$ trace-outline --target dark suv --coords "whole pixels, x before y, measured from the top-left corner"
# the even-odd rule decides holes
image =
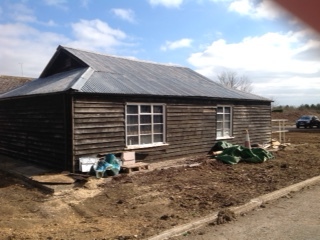
[[[309,115],[303,115],[305,116],[301,116],[296,122],[296,127],[298,128],[302,127],[307,128],[307,127],[312,128],[314,126],[318,126],[316,127],[320,128],[320,121],[318,117],[317,116]]]

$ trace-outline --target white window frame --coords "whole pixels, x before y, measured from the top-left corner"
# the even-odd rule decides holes
[[[217,110],[216,115],[217,113],[217,119],[216,124],[217,122],[216,129],[216,139],[230,139],[235,138],[231,135],[233,135],[233,110],[232,106],[228,105],[219,105],[221,106],[217,106]],[[228,114],[229,116],[229,128],[224,127],[226,126],[225,125],[228,121],[226,117]],[[222,123],[222,129],[218,128],[218,123]],[[218,132],[221,131],[223,135],[219,136],[218,137]],[[219,119],[218,115],[222,115],[222,120],[219,120]],[[223,112],[219,112],[219,108],[222,108]],[[226,111],[227,107],[229,110],[229,112]],[[227,128],[228,129],[230,130],[228,132]]]
[[[167,145],[166,142],[166,105],[162,103],[127,103],[125,109],[125,135],[126,149],[145,148],[158,146]],[[144,125],[140,123],[140,116],[142,116],[143,115],[151,115],[151,124],[150,122],[151,128],[151,143],[146,144],[142,144],[141,142],[141,138],[144,134],[143,135],[140,131],[141,127],[139,126]],[[162,142],[154,142],[154,137],[157,133],[154,133],[154,126],[157,125],[161,125],[161,124],[153,122],[153,116],[155,116],[156,115],[161,115],[162,117],[162,133],[163,137]],[[127,116],[130,115],[137,115],[138,117],[138,123],[136,124],[132,124],[132,126],[137,126],[138,128],[138,133],[133,135],[128,135],[128,128],[130,125],[127,121]],[[130,145],[128,142],[128,137],[131,136],[138,136],[138,144],[134,144]],[[138,108],[138,113],[136,114],[132,114],[127,112],[128,106],[137,106]],[[151,108],[151,113],[142,113],[141,110],[141,106],[150,106]],[[162,114],[154,113],[153,110],[153,106],[162,106]],[[148,135],[150,134],[146,134],[144,135]]]

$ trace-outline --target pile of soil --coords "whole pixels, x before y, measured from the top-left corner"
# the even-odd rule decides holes
[[[302,181],[320,174],[320,129],[300,129],[295,132],[288,132],[286,136],[291,145],[273,153],[275,158],[260,164],[251,164],[242,162],[235,165],[228,165],[205,156],[191,158],[176,164],[187,164],[183,166],[161,167],[152,170],[137,172],[133,174],[122,174],[113,178],[101,179],[92,178],[86,183],[71,190],[60,191],[52,195],[43,193],[34,188],[27,187],[24,183],[3,173],[0,174],[0,210],[1,214],[0,223],[0,239],[144,239],[176,226],[217,211],[224,211],[227,207],[240,205],[247,202],[251,199],[270,192]]]

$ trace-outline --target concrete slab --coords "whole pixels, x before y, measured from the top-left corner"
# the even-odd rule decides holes
[[[32,176],[29,178],[40,183],[45,184],[71,184],[75,183],[75,179],[65,174],[46,174],[42,175]]]
[[[75,180],[70,177],[66,176],[66,174],[62,174],[49,168],[28,162],[28,163],[17,159],[11,158],[0,154],[0,170],[9,173],[31,185],[49,193],[53,193],[58,191],[63,190],[69,189],[74,187]],[[65,186],[60,186],[63,184]]]

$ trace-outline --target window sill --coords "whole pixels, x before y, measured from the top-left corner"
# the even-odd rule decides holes
[[[224,140],[233,139],[236,137],[220,137],[216,138],[216,140]]]
[[[152,148],[159,147],[168,146],[170,145],[166,143],[164,144],[155,144],[149,145],[151,144],[142,145],[126,146],[128,147],[124,148],[124,150],[128,150],[141,149]]]

